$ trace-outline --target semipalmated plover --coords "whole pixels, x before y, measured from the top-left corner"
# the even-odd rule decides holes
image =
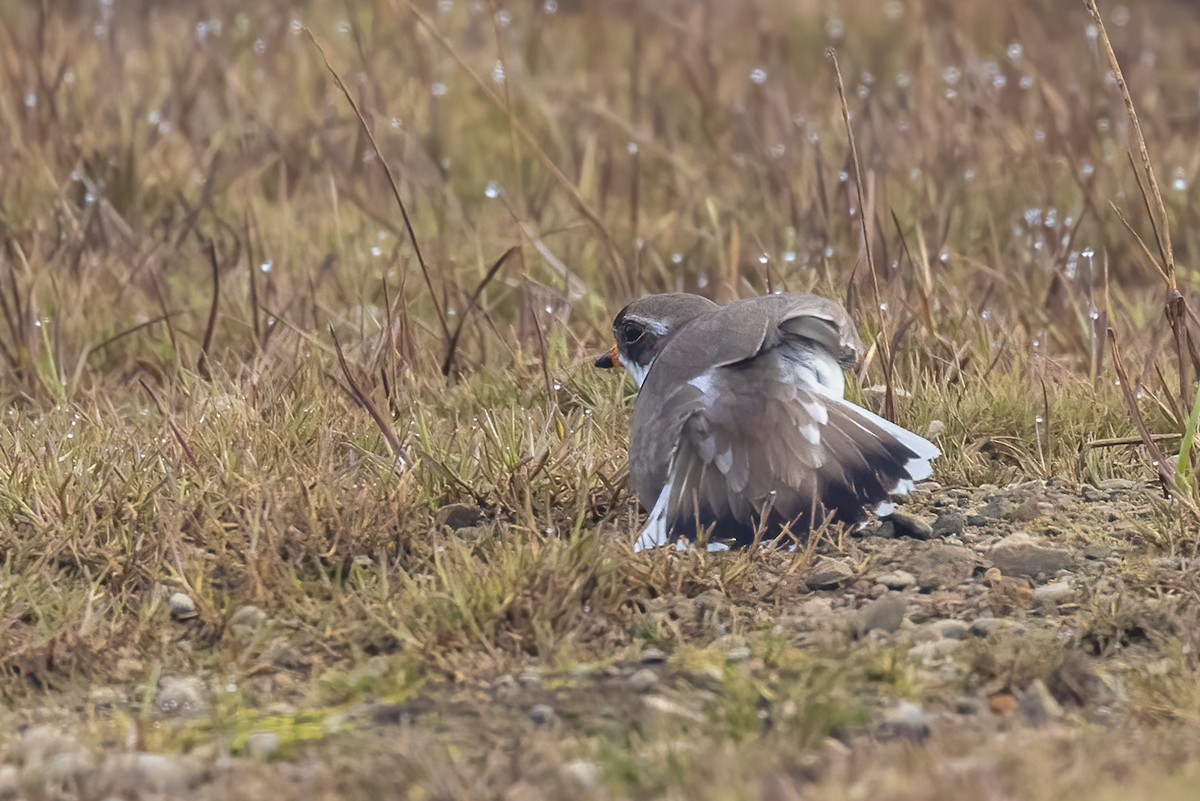
[[[844,399],[844,371],[854,367],[863,347],[850,316],[840,304],[818,296],[796,293],[769,295],[718,305],[695,294],[673,293],[643,297],[629,304],[614,318],[615,347],[595,361],[596,367],[624,366],[638,384],[629,449],[629,468],[634,490],[651,517],[635,544],[635,551],[710,534],[710,548],[768,541],[788,532],[799,541],[824,523],[856,523],[871,509],[887,514],[890,498],[904,494],[932,473],[930,462],[941,453],[931,442]]]

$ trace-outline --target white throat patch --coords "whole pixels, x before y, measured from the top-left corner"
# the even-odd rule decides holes
[[[637,365],[629,361],[622,359],[622,364],[633,378],[638,388],[640,389],[645,380],[653,362],[646,365]]]

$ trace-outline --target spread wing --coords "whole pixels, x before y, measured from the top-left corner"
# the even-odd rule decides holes
[[[750,360],[714,368],[675,388],[655,414],[671,428],[669,421],[680,421],[665,476],[637,548],[650,547],[710,530],[712,538],[748,545],[763,531],[776,532],[784,525],[800,538],[826,521],[853,522],[864,512],[907,490],[931,473],[930,461],[940,452],[926,440],[810,383],[786,379],[787,357],[781,349]]]

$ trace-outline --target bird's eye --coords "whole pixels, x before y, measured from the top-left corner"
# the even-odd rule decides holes
[[[627,321],[622,326],[621,333],[621,337],[624,342],[628,344],[636,343],[646,336],[647,330],[633,321]]]

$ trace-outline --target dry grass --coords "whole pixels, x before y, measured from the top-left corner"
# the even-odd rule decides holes
[[[866,389],[894,379],[897,420],[919,431],[941,420],[941,484],[1153,476],[1142,447],[1091,442],[1138,439],[1105,336],[1113,326],[1138,414],[1152,435],[1194,432],[1191,356],[1164,316],[1161,270],[1168,260],[1183,300],[1193,305],[1200,232],[1195,141],[1200,15],[1169,0],[1103,9],[1158,178],[1174,249],[1162,256],[1128,155],[1129,123],[1097,30],[1082,6],[1043,3],[843,2],[835,15],[819,3],[386,2],[9,3],[0,16],[0,696],[22,721],[111,685],[148,698],[159,675],[195,674],[239,689],[213,708],[211,728],[137,735],[147,748],[229,747],[276,704],[289,721],[374,697],[400,701],[484,684],[505,672],[631,659],[648,643],[701,654],[721,637],[746,637],[770,664],[776,588],[787,586],[808,555],[631,554],[639,514],[623,479],[629,388],[588,366],[617,308],[638,293],[686,288],[721,299],[784,288],[842,296],[876,345],[860,379]],[[824,797],[860,797],[845,773],[806,774],[828,734],[858,731],[878,699],[920,694],[900,675],[854,649],[805,655],[787,647],[766,685],[735,670],[704,714],[719,726],[634,734],[621,726],[564,744],[533,733],[546,763],[525,773],[438,749],[390,771],[446,797],[488,797],[495,787],[536,786],[553,797],[552,765],[597,753],[612,797],[783,797],[811,779]],[[996,786],[994,798],[1020,794],[1021,780],[1077,793],[1095,787],[1086,770],[1056,774],[1053,759],[1025,765],[998,784],[972,768],[951,781],[924,765],[957,757],[955,743],[880,758],[896,799]],[[1162,671],[1143,676],[1145,726],[1129,744],[1175,766],[1183,757],[1154,738],[1159,724],[1194,739],[1200,722],[1189,636],[1164,628]],[[1106,759],[1127,787],[1177,791],[1093,730],[1095,756],[1071,739],[1059,761]],[[663,598],[721,597],[718,621],[687,627],[653,613]],[[763,695],[796,695],[765,749],[753,709]],[[1191,522],[1173,519],[1145,555],[1190,553]],[[852,165],[828,46],[836,47],[860,164]],[[393,776],[368,742],[330,756]],[[320,42],[378,144],[373,146],[302,25]],[[478,525],[452,532],[438,515],[459,502],[479,510]],[[166,605],[176,591],[195,600],[196,618],[172,623]],[[372,775],[329,784],[331,794],[374,793]],[[235,613],[252,604],[267,621],[245,634]],[[652,759],[681,738],[701,747]],[[1188,453],[1179,487],[1195,493]],[[131,725],[150,726],[149,700]]]

